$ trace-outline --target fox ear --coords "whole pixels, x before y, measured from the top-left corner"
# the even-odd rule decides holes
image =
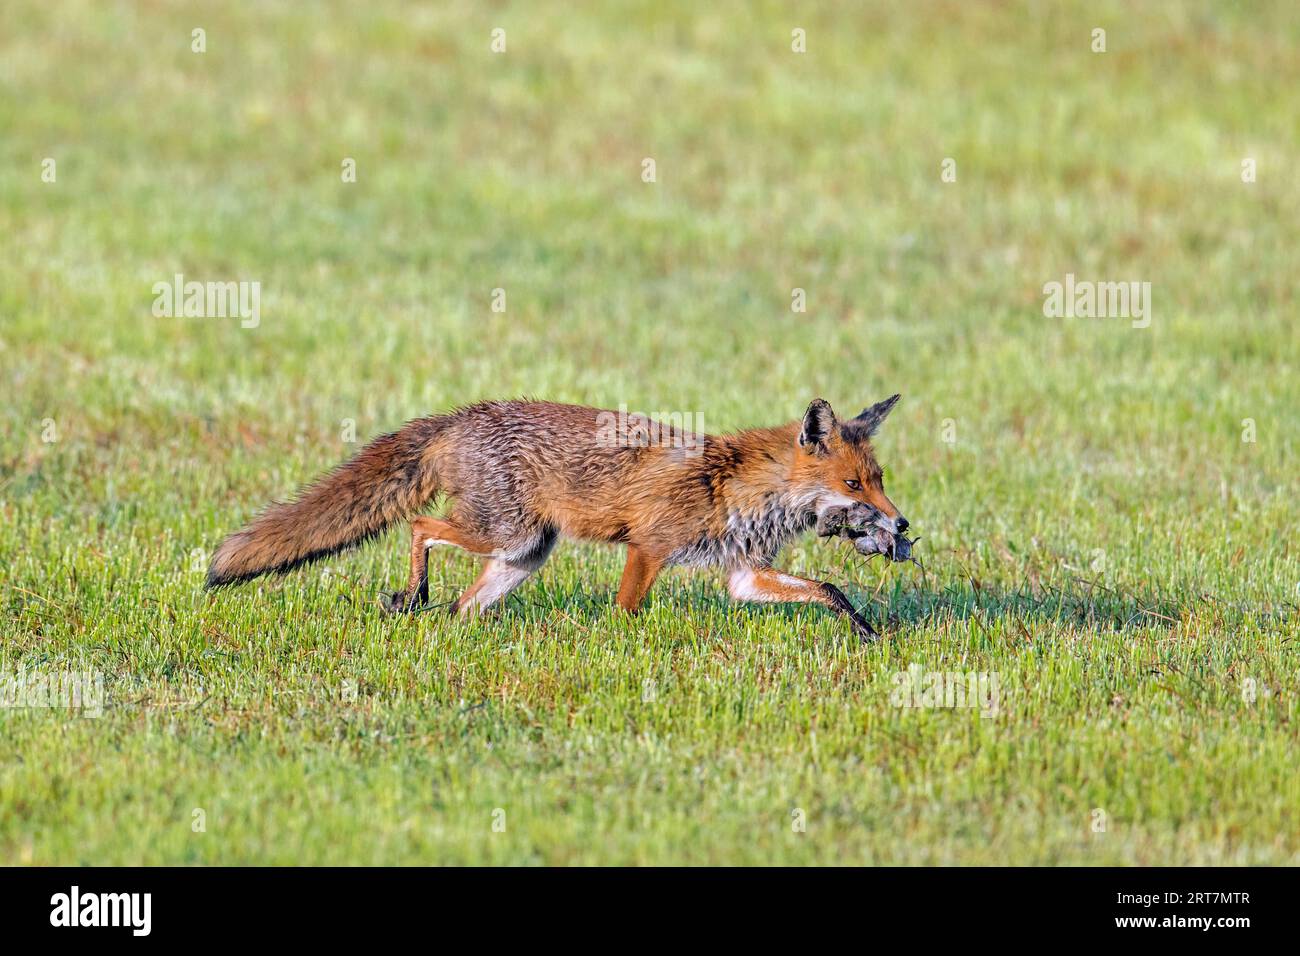
[[[862,430],[866,437],[871,437],[876,431],[900,398],[900,394],[895,394],[890,397],[875,404],[865,409],[850,422]]]
[[[824,450],[827,441],[838,427],[834,412],[829,404],[823,399],[818,398],[811,402],[804,415],[799,440],[800,446],[812,450]]]

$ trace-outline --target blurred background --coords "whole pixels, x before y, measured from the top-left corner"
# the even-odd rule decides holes
[[[1235,700],[1234,656],[1261,647],[1252,674],[1295,664],[1277,632],[1294,636],[1297,431],[1300,12],[1292,2],[716,4],[6,2],[0,15],[0,525],[6,666],[89,655],[112,674],[204,673],[226,617],[277,593],[288,603],[241,629],[303,640],[273,623],[304,602],[335,602],[338,585],[312,575],[208,602],[196,588],[208,549],[257,509],[406,419],[482,398],[523,396],[698,415],[712,432],[793,420],[818,395],[847,415],[898,390],[905,396],[878,439],[891,497],[913,521],[930,576],[860,568],[824,542],[801,542],[787,559],[794,570],[843,577],[891,602],[907,647],[941,649],[984,606],[999,633],[1018,634],[1007,608],[1028,614],[1030,637],[1074,645],[1089,628],[1164,627],[1120,640],[1060,713],[1151,695],[1146,711],[1175,704],[1142,677],[1176,625],[1197,619],[1198,659],[1226,681],[1204,700]],[[1044,316],[1044,286],[1070,274],[1086,280],[1150,282],[1152,322]],[[187,280],[260,282],[260,321],[154,316],[154,283]],[[547,567],[529,601],[606,603],[620,567],[616,552],[571,547]],[[356,600],[403,577],[396,534],[336,564]],[[719,600],[718,584],[675,573],[656,592],[668,634],[681,596]],[[434,581],[449,593],[473,575],[465,559],[439,556]],[[61,857],[17,828],[2,844],[38,860]],[[1280,756],[1295,734],[1272,722],[1257,746]],[[1290,818],[1279,792],[1258,839]],[[1219,818],[1239,827],[1255,819],[1249,800]],[[57,796],[31,817],[56,833]],[[533,706],[557,718],[572,687]],[[1145,807],[1176,836],[1184,818]],[[360,641],[375,640],[386,625],[366,620]],[[248,678],[264,692],[279,678],[267,671]],[[69,743],[64,760],[103,745]]]
[[[945,468],[964,488],[944,505],[945,523],[987,509],[1006,468],[1052,486],[1088,481],[1075,507],[1136,515],[1162,485],[1179,484],[1176,508],[1220,511],[1222,481],[1237,489],[1286,476],[1295,405],[1297,17],[1291,5],[1204,2],[1129,11],[1126,4],[812,5],[790,14],[780,5],[598,4],[586,10],[506,4],[7,4],[4,17],[0,307],[3,311],[7,457],[40,454],[38,422],[51,417],[78,443],[90,484],[151,448],[179,468],[264,444],[317,463],[337,458],[342,419],[353,419],[362,440],[409,417],[473,399],[524,394],[637,409],[696,411],[718,430],[792,419],[818,394],[847,412],[895,391],[906,393],[887,445],[904,483]],[[1065,276],[1152,282],[1153,324],[1139,331],[1120,320],[1045,319],[1042,286]],[[153,282],[186,279],[260,281],[263,321],[254,331],[231,321],[153,318]],[[1256,446],[1237,441],[1246,416],[1260,423]],[[41,181],[45,157],[57,160],[57,184]],[[792,289],[806,290],[806,313],[791,312]],[[1257,162],[1258,181],[1242,183],[1244,158]],[[490,50],[495,27],[506,30],[506,53]],[[642,159],[654,158],[657,182],[642,182]],[[792,52],[793,29],[806,30],[806,53]],[[943,419],[954,420],[956,442],[939,441]],[[191,51],[194,28],[206,31],[206,53]],[[505,289],[505,314],[490,311],[495,288]],[[940,180],[944,159],[955,160],[956,183]],[[1106,53],[1092,53],[1096,28],[1106,29]],[[356,183],[341,181],[347,158],[355,160]],[[196,475],[220,494],[223,474]]]

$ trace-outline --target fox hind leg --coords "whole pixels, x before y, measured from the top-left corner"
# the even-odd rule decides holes
[[[492,559],[487,562],[478,578],[452,605],[452,612],[462,616],[469,616],[474,613],[484,611],[505,598],[533,573],[535,567],[523,566],[499,559]]]
[[[495,556],[487,562],[477,580],[452,606],[452,612],[464,616],[484,611],[501,601],[545,563],[551,551],[557,536],[553,529],[545,528],[534,539],[526,542],[506,553]]]
[[[427,562],[429,549],[436,545],[450,545],[459,547],[473,554],[489,555],[498,549],[490,540],[461,528],[453,521],[425,516],[411,520],[412,538],[410,550],[410,569],[407,589],[381,596],[380,605],[392,613],[409,613],[429,601]]]

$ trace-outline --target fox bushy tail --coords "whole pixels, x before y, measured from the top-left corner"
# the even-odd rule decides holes
[[[438,491],[438,477],[432,463],[438,437],[446,421],[442,417],[414,420],[398,431],[375,439],[349,460],[302,490],[292,502],[274,504],[241,530],[227,537],[216,550],[208,571],[206,588],[240,583],[268,573],[282,573],[359,544],[375,536],[394,523],[412,515],[429,502]]]

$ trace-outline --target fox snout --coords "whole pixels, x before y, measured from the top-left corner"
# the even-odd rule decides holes
[[[902,534],[909,528],[910,524],[908,520],[900,514],[892,518],[888,518],[883,515],[876,521],[876,524],[894,534]]]

